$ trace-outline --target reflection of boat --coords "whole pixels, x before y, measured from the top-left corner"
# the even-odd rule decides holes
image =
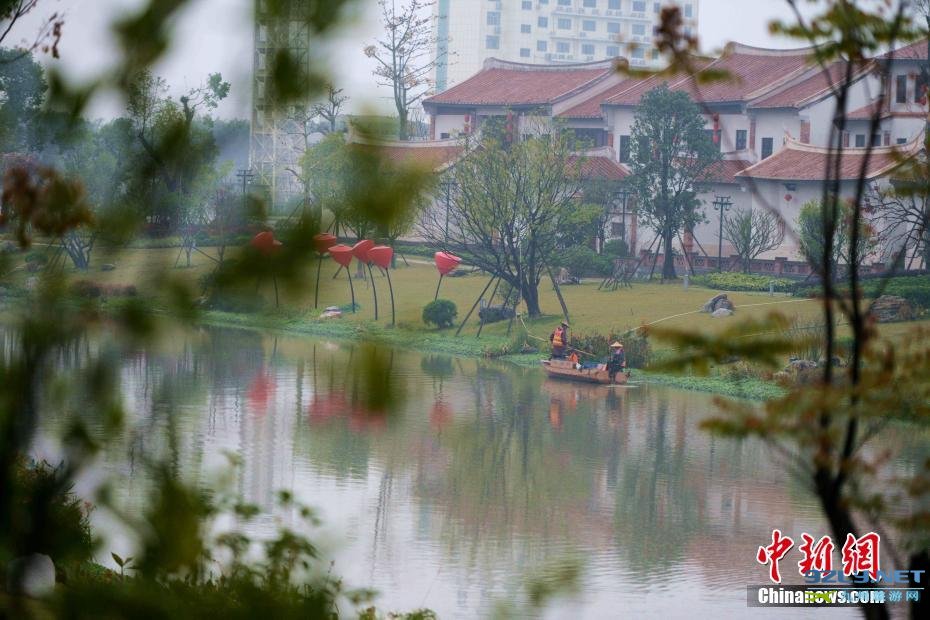
[[[611,383],[606,364],[598,364],[588,367],[576,368],[575,364],[567,360],[553,359],[549,360],[542,360],[542,365],[549,376],[555,378],[594,383],[607,384]],[[628,379],[628,373],[620,372],[615,375],[614,384],[625,384]]]

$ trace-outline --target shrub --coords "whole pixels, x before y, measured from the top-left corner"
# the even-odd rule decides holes
[[[422,321],[428,325],[432,324],[439,328],[444,328],[451,327],[457,316],[457,308],[453,301],[442,299],[438,299],[431,302],[424,307],[422,315]]]
[[[784,292],[791,290],[795,283],[791,280],[786,278],[777,278],[761,274],[750,274],[730,272],[720,272],[700,275],[695,277],[692,281],[696,284],[719,290],[733,291],[768,292],[770,284],[774,283],[774,290]]]
[[[612,272],[613,262],[612,257],[598,253],[586,246],[579,245],[565,249],[559,256],[559,266],[568,269],[571,274],[576,277],[591,276],[607,276]]]
[[[651,349],[647,337],[637,330],[620,334],[612,333],[606,336],[601,334],[592,335],[570,334],[570,347],[589,354],[593,354],[595,358],[606,359],[610,353],[610,344],[616,340],[623,343],[628,367],[642,368],[648,365],[651,355]]]
[[[614,258],[623,258],[629,256],[629,250],[626,242],[622,239],[616,238],[618,239],[611,239],[604,244],[602,250],[602,254]]]
[[[875,278],[862,281],[861,288],[863,296],[869,299],[873,299],[883,294],[901,297],[913,305],[925,309],[930,309],[930,275],[922,275],[920,276],[900,276],[890,278],[884,287],[885,278]],[[815,297],[822,294],[822,286],[809,284],[796,287],[794,293],[799,296],[808,297]],[[838,292],[842,295],[849,295],[849,285],[840,284]]]
[[[40,265],[45,265],[48,261],[48,257],[46,252],[38,250],[34,250],[27,253],[24,260],[28,264],[36,263]]]
[[[93,542],[88,514],[84,504],[72,491],[72,486],[62,469],[54,467],[45,462],[30,464],[21,459],[15,466],[12,495],[13,501],[13,519],[19,522],[17,531],[30,533],[13,541],[18,555],[41,553],[48,555],[56,562],[70,560],[81,561],[91,559],[93,552]]]

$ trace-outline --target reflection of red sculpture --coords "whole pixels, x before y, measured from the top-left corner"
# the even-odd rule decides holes
[[[273,254],[281,248],[282,243],[274,238],[274,233],[271,231],[265,231],[257,234],[251,239],[251,245],[256,249],[267,256]]]
[[[275,392],[276,386],[270,375],[261,370],[255,377],[249,387],[247,394],[247,398],[251,408],[258,415],[264,415],[267,411],[269,403]]]
[[[367,252],[367,256],[368,260],[383,269],[388,269],[392,260],[393,250],[391,247],[382,245],[371,247]]]
[[[442,401],[438,399],[430,410],[430,423],[433,428],[438,431],[443,429],[451,422],[454,416],[451,407]]]
[[[348,429],[354,433],[365,433],[371,431],[380,431],[386,427],[386,413],[370,411],[359,403],[350,403],[343,391],[326,395],[317,395],[308,408],[308,420],[311,425],[322,425],[338,420],[345,420]]]
[[[561,430],[562,426],[562,411],[561,402],[554,400],[550,401],[549,420],[551,427],[555,430]]]
[[[333,393],[325,396],[317,394],[308,408],[308,418],[311,424],[324,423],[340,416],[344,416],[349,409],[348,401],[343,393]]]
[[[438,295],[441,285],[444,276],[453,271],[461,262],[461,258],[450,253],[446,252],[436,252],[434,256],[434,261],[440,276],[436,291],[434,296],[434,300],[438,299]]]
[[[337,238],[333,235],[328,233],[324,233],[313,236],[313,245],[318,254],[325,254],[333,246],[337,244]]]

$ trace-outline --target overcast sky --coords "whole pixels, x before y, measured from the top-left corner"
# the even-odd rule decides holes
[[[251,20],[252,0],[192,0],[189,7],[177,18],[175,47],[156,69],[178,93],[202,82],[209,73],[219,71],[233,86],[230,97],[217,112],[222,117],[249,118],[252,31]],[[79,78],[88,78],[105,70],[114,57],[114,45],[109,33],[109,25],[113,20],[129,13],[143,4],[142,0],[41,0],[37,14],[15,31],[7,43],[12,44],[34,33],[39,16],[55,11],[64,12],[66,21],[60,61],[68,74]],[[708,52],[718,50],[730,39],[753,45],[772,47],[794,47],[798,43],[774,38],[768,32],[768,23],[774,18],[791,19],[786,0],[700,0],[699,32],[702,48]],[[360,14],[332,46],[332,66],[339,70],[334,80],[352,97],[352,111],[357,112],[369,107],[387,108],[387,93],[375,88],[371,75],[371,65],[362,52],[362,47],[378,33],[377,0],[361,0]],[[93,106],[90,113],[96,116],[110,116],[120,113],[120,102],[104,98]]]

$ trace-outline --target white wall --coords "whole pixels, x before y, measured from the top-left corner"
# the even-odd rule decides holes
[[[756,125],[755,134],[755,143],[752,151],[756,160],[761,159],[763,138],[773,138],[773,154],[778,152],[784,147],[784,139],[786,131],[797,140],[800,136],[800,118],[795,110],[755,110]]]

